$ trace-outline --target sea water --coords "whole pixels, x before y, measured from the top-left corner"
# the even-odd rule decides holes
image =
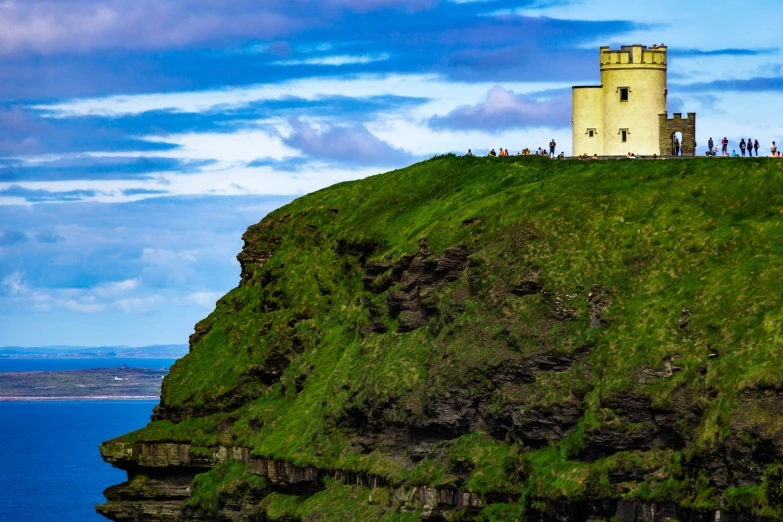
[[[103,462],[98,449],[101,442],[145,426],[156,403],[151,401],[125,402],[34,402],[0,403],[0,518],[10,521],[41,522],[67,522],[100,521],[105,519],[94,511],[94,505],[105,501],[101,493],[106,487],[126,481],[126,474]]]
[[[119,358],[0,358],[0,372],[58,371],[65,370],[93,369],[106,368],[119,368],[126,364],[128,368],[163,369],[168,370],[176,359]]]

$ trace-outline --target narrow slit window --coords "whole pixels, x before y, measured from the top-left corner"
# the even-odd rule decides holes
[[[621,87],[619,90],[620,94],[620,100],[621,102],[625,102],[629,101],[629,88],[625,87]]]
[[[595,136],[595,129],[588,129],[588,135],[591,139],[592,138]]]
[[[627,142],[628,132],[628,130],[626,129],[621,129],[621,140],[623,143]]]

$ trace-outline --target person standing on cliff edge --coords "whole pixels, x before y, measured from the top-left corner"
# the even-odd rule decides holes
[[[556,149],[556,143],[554,137],[549,144],[550,153],[550,157],[554,157]]]

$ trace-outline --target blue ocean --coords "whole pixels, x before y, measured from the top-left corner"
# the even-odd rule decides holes
[[[156,401],[125,402],[86,402],[0,402],[0,511],[2,520],[33,522],[77,522],[106,520],[95,512],[93,506],[104,501],[102,492],[106,487],[126,481],[126,474],[102,462],[98,449],[99,443],[147,425]],[[45,371],[116,367],[169,368],[174,361],[161,359],[0,359],[0,372],[17,371]]]
[[[142,427],[148,422],[156,402],[19,402],[15,403],[0,403],[0,509],[3,520],[35,522],[73,522],[106,520],[94,511],[93,505],[103,502],[102,491],[107,487],[127,480],[125,473],[104,463],[99,454],[98,447],[101,442]]]
[[[72,370],[106,368],[117,368],[126,365],[130,368],[163,369],[169,369],[175,361],[174,359],[113,358],[70,358],[64,359],[48,358],[32,359],[0,358],[0,372],[54,371],[59,370]]]

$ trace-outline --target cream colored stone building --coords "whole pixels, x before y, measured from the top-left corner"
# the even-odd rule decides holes
[[[620,50],[612,50],[608,47],[600,47],[600,64],[601,86],[573,86],[573,111],[572,115],[573,155],[626,156],[629,152],[639,155],[672,155],[671,144],[676,132],[682,133],[682,155],[692,155],[695,151],[695,114],[689,114],[685,120],[678,115],[672,120],[667,119],[667,47],[662,45],[649,47],[641,45],[622,46]]]

